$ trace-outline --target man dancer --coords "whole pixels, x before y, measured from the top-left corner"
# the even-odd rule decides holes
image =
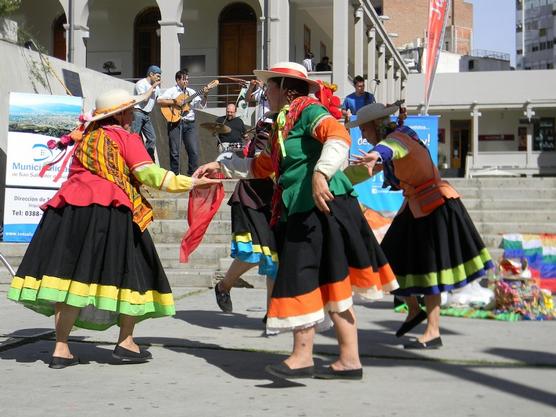
[[[148,68],[146,77],[140,80],[135,84],[134,95],[141,95],[145,93],[153,87],[152,93],[147,100],[134,106],[133,114],[134,118],[131,127],[131,131],[144,137],[145,147],[153,162],[155,162],[156,136],[155,131],[150,116],[160,92],[159,83],[160,85],[161,70],[157,65],[152,65]]]

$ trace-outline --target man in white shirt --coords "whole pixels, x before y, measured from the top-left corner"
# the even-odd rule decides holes
[[[305,68],[306,68],[307,72],[312,72],[313,70],[313,61],[312,63],[313,54],[311,51],[307,51],[305,55],[305,58],[302,63]]]
[[[259,80],[255,79],[251,80],[246,94],[246,99],[249,103],[254,102],[258,105],[255,112],[255,125],[266,115],[270,112],[268,101],[265,94],[264,89],[264,83]],[[265,118],[264,122],[272,123],[272,119],[268,118]]]
[[[159,86],[161,75],[161,70],[157,65],[152,65],[148,68],[146,78],[141,79],[135,84],[134,95],[141,95],[145,93],[150,89],[154,89],[148,100],[141,102],[134,106],[134,119],[131,126],[132,133],[143,134],[146,148],[154,163],[155,160],[156,138],[155,131],[150,118],[150,114],[153,109],[160,92]]]
[[[187,175],[191,176],[199,166],[199,159],[200,155],[198,137],[195,125],[195,114],[194,109],[205,108],[207,99],[208,88],[204,87],[198,94],[194,90],[187,87],[189,83],[189,77],[187,69],[179,70],[175,75],[176,85],[166,90],[158,99],[158,103],[163,106],[182,106],[185,100],[177,98],[183,94],[190,98],[195,96],[189,103],[190,107],[189,111],[183,112],[179,121],[174,123],[167,124],[169,142],[170,158],[170,170],[177,175],[180,173],[180,154],[181,142],[183,142],[188,155],[188,166]]]

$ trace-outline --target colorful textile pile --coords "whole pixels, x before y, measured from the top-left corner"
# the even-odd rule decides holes
[[[556,293],[556,234],[504,234],[501,247],[504,249],[504,258],[525,258],[528,262],[528,268],[531,270],[533,278],[540,278],[540,287]]]

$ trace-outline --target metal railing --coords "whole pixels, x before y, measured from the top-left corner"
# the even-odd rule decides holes
[[[190,75],[188,87],[196,91],[201,89],[213,80],[218,80],[220,85],[209,92],[207,102],[207,107],[224,107],[230,103],[235,103],[242,86],[241,82],[234,80],[244,80],[248,82],[256,77],[252,74],[231,74],[227,75]],[[124,80],[131,82],[137,82],[140,78],[127,78]]]
[[[471,51],[470,56],[477,57],[487,58],[491,58],[500,60],[509,61],[510,59],[510,54],[497,51],[486,50],[480,49],[475,49]]]

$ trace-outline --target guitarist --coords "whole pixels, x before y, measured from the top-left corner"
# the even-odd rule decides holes
[[[199,165],[199,145],[197,132],[195,126],[195,114],[194,109],[201,109],[206,107],[208,89],[205,87],[200,95],[197,96],[189,103],[190,107],[189,111],[182,112],[181,119],[177,122],[167,124],[169,142],[170,170],[179,176],[180,172],[180,155],[181,141],[184,145],[188,156],[188,166],[187,175],[192,175]],[[180,109],[184,102],[184,96],[189,97],[196,94],[195,90],[188,88],[189,80],[188,69],[182,69],[175,74],[176,85],[168,89],[158,97],[158,103],[162,106],[176,106]]]

